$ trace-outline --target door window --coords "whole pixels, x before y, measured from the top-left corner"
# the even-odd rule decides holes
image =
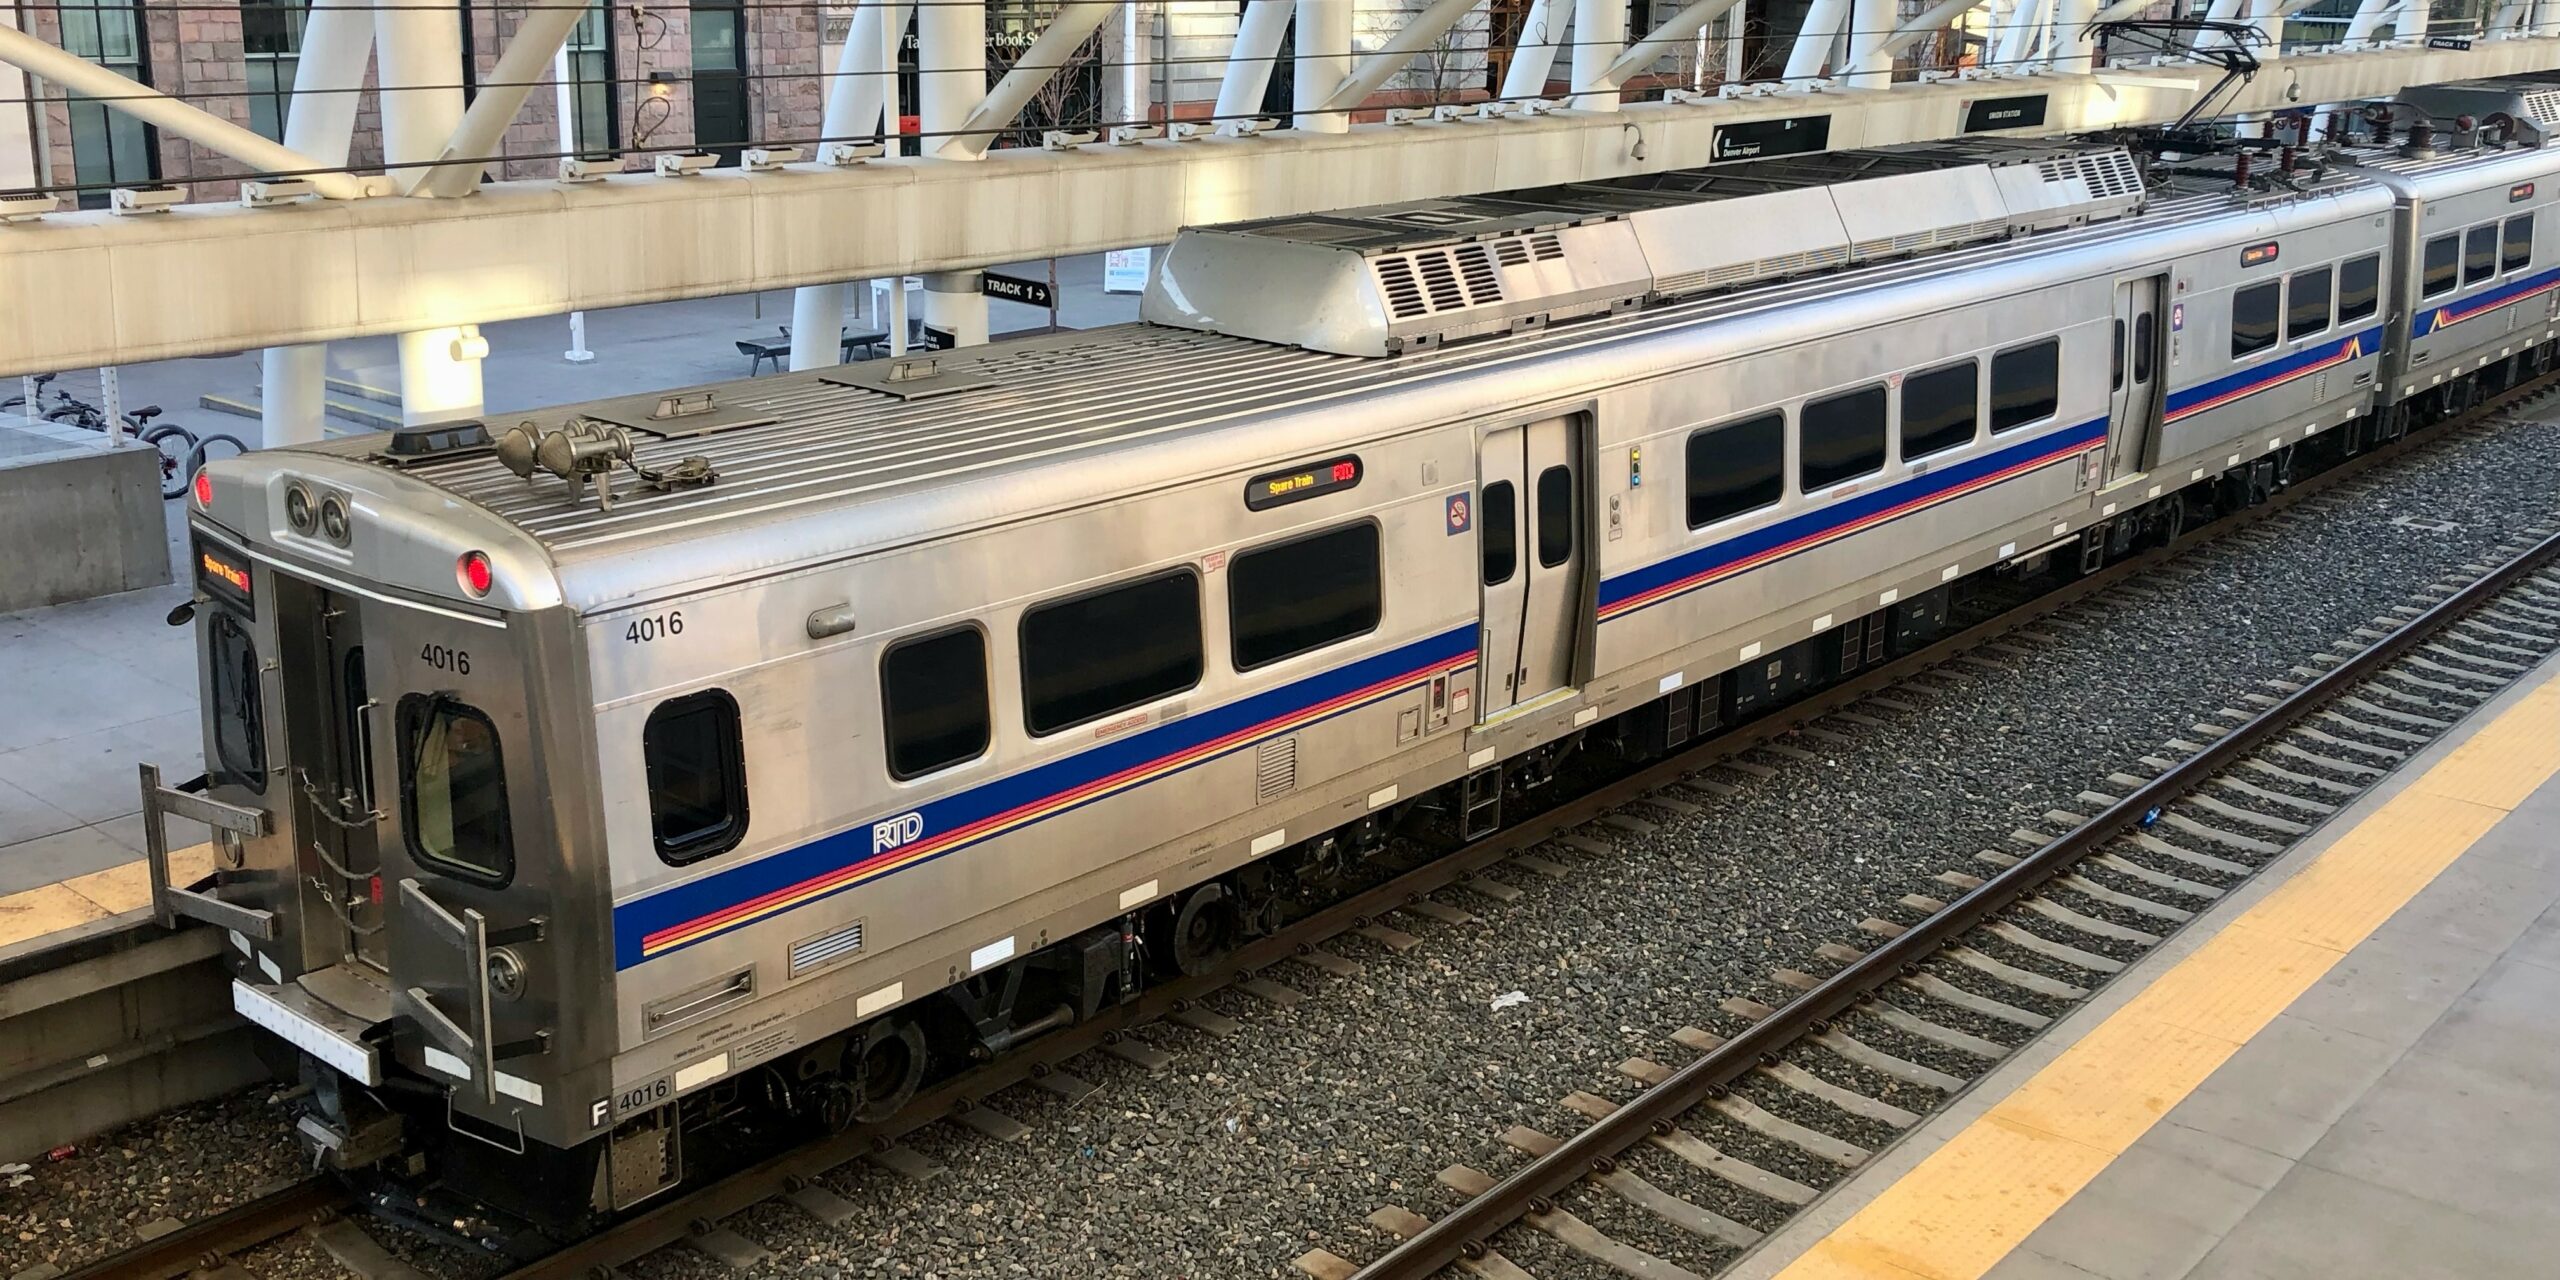
[[[215,782],[242,786],[262,795],[266,788],[266,759],[263,738],[263,710],[258,655],[247,627],[229,610],[216,608],[210,625],[211,711],[216,769]]]
[[[2155,323],[2153,313],[2147,310],[2136,314],[2134,326],[2132,360],[2132,378],[2137,385],[2147,384],[2152,378]]]
[[[514,865],[502,755],[496,726],[487,714],[442,693],[403,698],[400,719],[403,819],[409,851],[421,864],[457,877],[501,886],[511,878]]]
[[[1506,480],[1485,485],[1479,501],[1479,528],[1482,582],[1487,587],[1509,582],[1517,568],[1516,493],[1513,484]]]
[[[1554,568],[1564,564],[1571,556],[1574,544],[1574,488],[1572,472],[1565,464],[1547,467],[1539,476],[1536,489],[1537,551],[1539,567]]]

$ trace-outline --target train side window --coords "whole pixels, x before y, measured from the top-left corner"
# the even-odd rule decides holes
[[[1995,434],[2021,428],[2053,417],[2058,410],[2059,340],[2047,339],[2039,342],[1995,354],[1990,369],[1990,426]]]
[[[2501,257],[2501,270],[2511,272],[2530,266],[2533,250],[2533,227],[2534,217],[2530,212],[2510,217],[2504,221]]]
[[[1233,658],[1236,670],[1248,670],[1374,631],[1380,622],[1382,607],[1379,528],[1374,522],[1364,521],[1240,552],[1230,562],[1228,581]]]
[[[1886,389],[1880,384],[1806,403],[1799,416],[1800,449],[1799,482],[1801,491],[1811,493],[1848,480],[1882,471],[1886,454]]]
[[[643,748],[655,846],[662,861],[680,866],[730,850],[740,842],[746,829],[747,809],[740,714],[734,697],[716,688],[665,700],[651,711],[643,731]]]
[[[496,725],[485,713],[445,693],[405,696],[400,704],[397,726],[400,744],[402,818],[407,846],[417,862],[441,872],[492,886],[502,886],[513,877],[514,860],[502,755]]]
[[[1783,495],[1784,413],[1772,412],[1746,420],[1691,433],[1686,442],[1687,523],[1693,529],[1778,504]]]
[[[213,782],[241,786],[263,795],[267,785],[266,753],[263,738],[263,708],[259,658],[247,627],[230,610],[214,608],[209,635],[211,706],[215,753]]]
[[[1486,484],[1479,498],[1478,532],[1481,561],[1481,581],[1486,587],[1507,583],[1515,573],[1517,556],[1516,489],[1508,480]]]
[[[2462,277],[2466,285],[2489,279],[2497,273],[2499,229],[2495,222],[2472,227],[2466,234]]]
[[[1973,440],[1978,422],[1981,393],[1978,361],[1970,359],[1908,375],[1902,389],[1901,422],[1901,456],[1906,461],[1962,447]]]
[[[2126,355],[2127,327],[2123,318],[2119,317],[2113,323],[2111,357],[2111,391],[2122,390],[2126,374]]]
[[[2285,336],[2288,341],[2320,332],[2329,326],[2333,277],[2331,268],[2325,267],[2295,273],[2288,282]]]
[[[2272,348],[2278,342],[2281,284],[2275,280],[2235,290],[2232,296],[2230,350],[2232,359],[2241,359]]]
[[[2151,381],[2154,359],[2155,327],[2156,321],[2152,312],[2144,311],[2137,314],[2134,327],[2132,361],[2133,379],[2137,385],[2146,385]]]
[[[1197,686],[1204,667],[1199,578],[1186,567],[1033,608],[1024,614],[1020,628],[1026,725],[1034,736],[1056,733]]]
[[[2422,296],[2432,297],[2450,291],[2458,286],[2460,249],[2458,233],[2447,233],[2427,240],[2423,252]]]
[[[2373,316],[2378,310],[2380,257],[2377,253],[2354,259],[2339,265],[2337,282],[2337,322],[2342,325]]]
[[[1563,464],[1545,468],[1537,478],[1535,494],[1536,510],[1537,555],[1539,567],[1554,568],[1564,564],[1571,556],[1575,539],[1574,483],[1571,469]]]
[[[932,634],[901,640],[887,647],[880,660],[886,764],[891,777],[903,782],[980,757],[992,740],[985,635],[975,626],[962,626]]]

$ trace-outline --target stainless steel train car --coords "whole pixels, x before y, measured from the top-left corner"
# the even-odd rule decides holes
[[[2107,144],[1970,142],[1817,156],[1185,232],[1165,257],[1139,324],[262,453],[207,468],[192,495],[209,775],[200,791],[144,782],[151,830],[172,812],[216,824],[224,867],[208,886],[159,886],[161,908],[230,930],[238,1005],[307,1085],[300,1130],[320,1160],[376,1180],[384,1206],[486,1243],[566,1236],[673,1188],[730,1149],[719,1125],[805,1129],[893,1111],[936,1071],[1096,1014],[1168,973],[1201,971],[1403,827],[1478,836],[1577,749],[1663,750],[1930,638],[1958,581],[2043,557],[2089,563],[2279,485],[2298,449],[2349,452],[2396,433],[2439,378],[2511,377],[2551,355],[2549,227],[2504,248],[2544,199],[2560,154],[2510,149],[2232,173],[2229,160],[2150,173]],[[2452,228],[2498,227],[2494,272],[2435,300],[2426,247]]]

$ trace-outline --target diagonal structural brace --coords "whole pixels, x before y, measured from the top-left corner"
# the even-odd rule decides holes
[[[1053,78],[1069,56],[1120,6],[1115,0],[1076,0],[1061,7],[1043,34],[1017,59],[1014,66],[969,115],[958,135],[944,140],[934,151],[943,158],[970,160],[980,158],[989,150],[1001,130],[1012,122],[1043,85]]]
[[[1360,63],[1324,100],[1321,111],[1351,111],[1418,55],[1427,50],[1468,13],[1480,0],[1436,0]]]
[[[413,195],[451,197],[468,195],[478,188],[482,169],[481,158],[490,155],[587,10],[577,5],[554,3],[530,7],[518,29],[470,104],[435,164],[401,179],[404,190]]]

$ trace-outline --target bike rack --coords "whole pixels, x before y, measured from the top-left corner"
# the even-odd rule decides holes
[[[182,915],[260,941],[275,941],[278,933],[274,912],[226,901],[218,893],[178,887],[170,879],[165,817],[172,815],[202,822],[212,830],[215,843],[230,855],[222,861],[235,866],[241,862],[240,841],[267,834],[270,819],[264,811],[214,800],[202,795],[162,785],[159,767],[146,763],[138,766],[152,904],[155,919],[163,928],[174,928]]]

